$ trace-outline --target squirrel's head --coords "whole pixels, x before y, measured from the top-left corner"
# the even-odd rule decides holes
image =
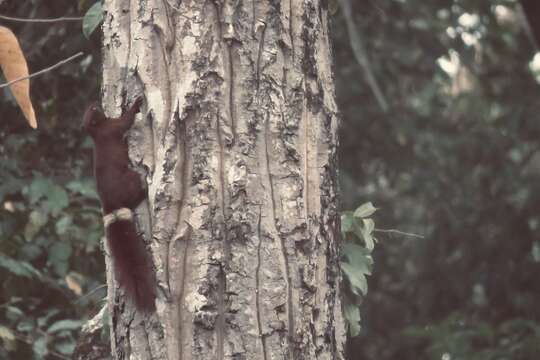
[[[93,137],[97,134],[98,130],[101,126],[106,120],[106,118],[101,109],[97,103],[93,103],[93,104],[89,106],[84,115],[83,122],[83,129]]]

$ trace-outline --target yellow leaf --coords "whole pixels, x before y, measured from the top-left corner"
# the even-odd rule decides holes
[[[65,278],[68,288],[72,291],[77,295],[82,295],[82,287],[80,281],[76,275],[74,274],[70,274],[65,277]]]
[[[0,326],[0,338],[7,340],[11,340],[11,341],[15,340],[15,337],[12,331],[8,328],[1,325]]]
[[[21,77],[28,76],[28,69],[26,61],[16,37],[10,29],[0,26],[0,65],[5,77],[8,82]],[[29,94],[30,82],[29,78],[10,85],[10,88],[16,100],[23,112],[29,124],[33,129],[37,128],[37,122]]]
[[[13,331],[8,328],[4,326],[0,325],[0,338],[0,342],[8,352],[13,351],[16,349],[16,337]]]

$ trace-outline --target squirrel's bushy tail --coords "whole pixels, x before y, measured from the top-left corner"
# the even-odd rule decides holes
[[[139,311],[150,313],[155,311],[156,284],[149,256],[143,242],[137,234],[135,226],[131,220],[118,220],[106,226],[106,235],[110,252],[112,256],[116,279],[127,295],[132,300]]]

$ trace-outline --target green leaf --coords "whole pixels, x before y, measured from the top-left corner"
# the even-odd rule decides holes
[[[351,285],[351,290],[356,296],[361,294],[365,296],[368,291],[367,281],[365,275],[351,264],[345,262],[341,262],[341,267],[344,273],[348,279]]]
[[[46,201],[45,206],[53,215],[57,216],[63,209],[69,205],[69,197],[67,192],[61,187],[55,184],[47,195],[47,203]]]
[[[20,332],[28,332],[32,331],[35,327],[34,321],[32,319],[28,318],[24,318],[18,323],[16,329]]]
[[[0,266],[15,275],[24,277],[29,278],[39,277],[40,275],[39,271],[34,268],[33,266],[26,262],[22,261],[17,261],[5,256],[2,254],[0,254]]]
[[[38,359],[43,359],[48,353],[47,345],[47,341],[46,337],[41,337],[34,341],[33,344],[33,349],[34,353]]]
[[[370,252],[365,248],[359,245],[352,242],[346,242],[343,246],[343,254],[347,257],[353,261],[358,257],[364,258],[369,256],[370,258]]]
[[[349,261],[346,262],[355,269],[355,271],[359,272],[363,274],[371,275],[372,268],[373,264],[373,260],[368,250],[356,244],[350,243],[346,243],[343,249],[345,258]]]
[[[82,321],[77,320],[65,319],[66,320],[61,320],[54,323],[47,329],[48,334],[49,333],[54,333],[59,331],[66,330],[70,331],[77,330],[82,326]]]
[[[345,303],[344,310],[344,316],[348,324],[349,331],[351,336],[354,337],[359,335],[361,329],[360,322],[361,320],[360,311],[357,305],[349,303]]]
[[[368,218],[364,218],[363,220],[364,228],[365,233],[371,235],[375,227],[374,221],[372,219]]]
[[[36,177],[31,183],[29,187],[27,192],[29,199],[31,203],[35,203],[43,197],[44,197],[52,190],[53,184],[51,180],[43,177]]]
[[[68,215],[65,215],[60,218],[55,224],[56,232],[59,235],[65,235],[72,226],[72,217]]]
[[[66,355],[70,355],[74,352],[76,345],[75,341],[71,340],[72,339],[69,339],[59,342],[54,345],[55,349],[60,353]]]
[[[78,193],[86,197],[95,199],[99,199],[96,189],[94,179],[92,178],[86,178],[79,180],[74,180],[68,183],[66,186],[71,192]]]
[[[533,244],[531,252],[533,259],[536,263],[540,262],[540,242],[536,241]]]
[[[60,313],[60,310],[58,309],[52,309],[47,311],[46,315],[43,316],[38,318],[37,323],[39,327],[43,327],[48,323],[50,319]]]
[[[370,216],[378,209],[376,208],[375,208],[371,202],[368,202],[363,204],[355,210],[354,215],[355,217],[360,218],[365,218]]]
[[[374,245],[375,240],[372,234],[375,226],[373,220],[368,218],[363,218],[365,219],[361,219],[361,222],[353,222],[353,231],[356,236],[364,242],[366,248],[370,253],[374,249]]]
[[[20,318],[24,315],[24,312],[20,309],[19,308],[14,306],[8,305],[7,307],[6,305],[7,313],[7,318],[10,320],[16,320]]]
[[[68,260],[72,252],[72,249],[70,244],[66,242],[56,242],[50,247],[49,252],[49,260],[51,261],[62,260]]]
[[[48,217],[46,213],[37,210],[33,210],[29,216],[28,222],[24,229],[24,235],[27,240],[32,240],[43,226],[47,223]]]
[[[48,262],[52,265],[54,269],[57,274],[62,276],[66,274],[68,269],[68,260],[72,253],[72,248],[70,244],[66,242],[60,241],[55,243],[50,247],[49,251]]]
[[[33,243],[25,243],[20,249],[20,251],[23,258],[28,261],[32,261],[36,259],[43,254],[42,249],[42,248]]]
[[[102,6],[100,0],[91,7],[89,9],[86,13],[83,19],[82,28],[83,33],[86,38],[90,38],[91,35],[103,20],[103,11]]]
[[[364,224],[362,234],[363,232],[363,239],[365,243],[367,249],[371,251],[374,249],[374,239],[372,235],[373,231],[375,227],[374,221],[371,219],[365,219],[364,217],[363,222]]]
[[[5,174],[2,174],[4,178],[1,184],[0,185],[0,199],[4,199],[5,195],[16,193],[20,191],[23,186],[21,180],[17,178],[6,178]]]
[[[344,212],[341,217],[341,230],[342,234],[344,234],[350,232],[353,226],[354,218],[352,212]]]

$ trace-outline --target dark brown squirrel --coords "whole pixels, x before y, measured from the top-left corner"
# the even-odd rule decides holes
[[[113,261],[116,279],[139,311],[150,313],[155,312],[156,284],[151,262],[143,242],[139,237],[133,222],[131,209],[135,208],[146,198],[146,190],[141,181],[140,175],[129,167],[128,146],[123,134],[131,127],[142,103],[141,96],[118,118],[107,118],[97,104],[93,104],[86,110],[83,121],[83,127],[94,140],[94,173],[104,216],[106,236]]]

